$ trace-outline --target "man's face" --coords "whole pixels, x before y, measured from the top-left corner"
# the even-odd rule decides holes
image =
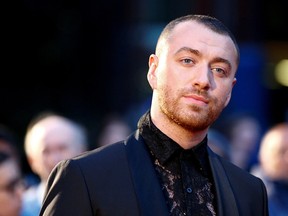
[[[34,172],[39,175],[41,179],[47,179],[50,173],[57,163],[62,160],[70,158],[76,155],[81,153],[75,134],[74,136],[75,131],[68,125],[59,120],[51,118],[37,124],[31,132],[30,139],[30,144],[33,149],[33,154],[29,156],[29,161],[31,165]]]
[[[159,56],[150,57],[148,78],[151,73],[153,78],[148,81],[157,96],[160,109],[168,118],[177,124],[189,130],[203,130],[209,127],[216,119],[224,108],[229,102],[232,89],[236,81],[234,77],[237,69],[237,54],[236,49],[232,41],[229,37],[218,34],[195,22],[187,22],[177,25],[172,34],[167,41],[163,43],[162,51],[158,54]],[[154,68],[151,67],[152,63],[156,65]]]
[[[24,187],[21,180],[21,174],[18,166],[16,161],[12,159],[10,159],[0,164],[0,215],[19,216],[22,204],[22,197],[24,189]]]

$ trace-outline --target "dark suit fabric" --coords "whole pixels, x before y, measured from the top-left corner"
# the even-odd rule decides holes
[[[105,216],[168,216],[169,214],[154,167],[151,160],[143,140],[137,131],[125,141],[102,147],[86,153],[73,159],[60,162],[53,170],[48,181],[46,194],[41,211],[40,215],[51,216],[90,216],[94,215]],[[266,191],[263,182],[259,179],[242,170],[221,158],[208,149],[210,162],[212,169],[217,196],[217,216],[268,216]]]

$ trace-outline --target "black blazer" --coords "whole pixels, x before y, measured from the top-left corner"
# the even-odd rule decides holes
[[[128,140],[99,148],[72,159],[60,162],[54,169],[51,174],[47,183],[46,194],[41,211],[40,215],[51,216],[90,216],[94,215],[109,216],[168,216],[169,214],[162,191],[151,160],[143,140],[139,135],[139,131],[137,131],[127,139]],[[221,158],[208,148],[210,162],[216,189],[217,205],[217,216],[268,216],[268,212],[266,190],[262,181]]]

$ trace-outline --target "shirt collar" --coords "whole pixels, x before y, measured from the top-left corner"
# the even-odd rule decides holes
[[[143,137],[147,146],[151,152],[159,161],[163,165],[172,158],[176,156],[187,157],[193,156],[199,163],[203,165],[207,163],[207,135],[204,140],[194,147],[190,149],[186,150],[184,149],[178,144],[158,129],[153,123],[150,115],[150,111],[147,111],[141,118],[138,123],[138,128],[142,137]]]

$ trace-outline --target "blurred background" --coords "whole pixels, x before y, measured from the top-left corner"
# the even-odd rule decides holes
[[[14,130],[18,137],[21,145],[28,123],[32,117],[42,110],[54,110],[79,121],[88,128],[91,148],[96,147],[96,141],[106,117],[112,114],[121,115],[134,130],[138,119],[149,107],[151,91],[146,78],[149,54],[153,53],[157,38],[165,24],[176,17],[192,13],[208,14],[217,17],[232,30],[239,42],[241,55],[241,61],[231,102],[215,126],[219,130],[224,129],[222,123],[232,115],[246,113],[256,118],[263,131],[272,125],[288,119],[288,24],[287,1],[233,0],[183,0],[179,1],[165,0],[69,0],[17,0],[5,2],[2,8],[4,14],[1,37],[2,65],[0,87],[0,122]]]

